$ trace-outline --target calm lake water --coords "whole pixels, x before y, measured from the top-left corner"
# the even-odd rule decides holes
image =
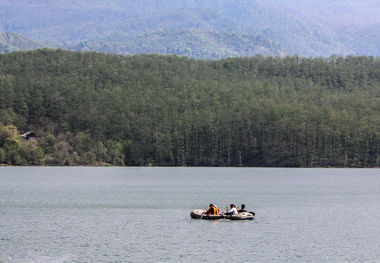
[[[0,170],[0,262],[248,262],[380,262],[380,169],[339,169],[195,168],[32,168],[2,168]],[[231,203],[247,205],[248,209],[257,212],[254,221],[214,221],[192,220],[189,213],[192,209],[205,208],[211,201],[222,208]]]

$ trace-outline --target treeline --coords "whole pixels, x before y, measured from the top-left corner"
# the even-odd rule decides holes
[[[19,165],[107,165],[223,166],[368,167],[380,167],[380,59],[369,57],[300,58],[296,57],[275,58],[271,57],[234,58],[215,61],[196,60],[175,56],[144,55],[127,57],[89,52],[85,53],[43,49],[29,52],[18,52],[0,55],[0,163]],[[21,131],[33,131],[36,135],[28,141],[20,137]]]

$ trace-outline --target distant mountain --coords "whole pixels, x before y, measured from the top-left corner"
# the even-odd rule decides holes
[[[362,0],[358,1],[336,0],[321,0],[317,1],[313,0],[267,0],[270,1],[275,1],[286,5],[295,12],[299,14],[303,14],[312,19],[331,28],[335,33],[337,41],[343,44],[352,54],[365,55],[380,56],[380,0]]]
[[[339,34],[339,38],[342,42],[346,42],[349,48],[354,51],[353,53],[357,55],[365,55],[380,56],[380,23],[369,26],[363,26],[365,27],[360,26],[344,27],[340,29]]]
[[[187,29],[176,31],[156,31],[149,33],[144,33],[124,42],[112,41],[84,41],[75,46],[62,46],[65,48],[81,51],[96,50],[107,53],[132,54],[154,53],[165,54],[172,54],[183,55],[198,58],[209,58],[216,59],[225,57],[248,56],[253,56],[259,54],[264,55],[283,56],[285,53],[278,44],[264,37],[245,34],[211,31],[204,31],[197,29]]]
[[[39,42],[15,33],[1,33],[0,36],[0,52],[5,53],[21,50],[30,50],[43,47],[44,45]]]
[[[210,58],[239,55],[263,54],[272,55],[284,54],[304,56],[323,56],[353,54],[380,55],[380,40],[377,33],[377,27],[380,23],[378,14],[380,10],[380,0],[347,1],[341,0],[210,0],[143,0],[76,0],[36,0],[32,1],[24,0],[13,1],[9,0],[0,0],[0,29],[7,32],[15,32],[43,42],[47,41],[51,46],[82,50],[88,49],[107,52],[124,54],[145,52],[149,53],[156,52],[165,54],[173,52],[194,57]],[[262,44],[258,39],[264,40]]]

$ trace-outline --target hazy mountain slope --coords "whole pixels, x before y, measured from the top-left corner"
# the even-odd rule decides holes
[[[43,47],[44,45],[41,43],[25,37],[21,35],[13,33],[1,33],[0,36],[0,52],[10,52],[20,50],[30,50]]]
[[[380,56],[380,23],[378,24],[374,24],[370,26],[356,26],[346,27],[342,28],[339,32],[339,36],[342,41],[346,42],[349,47],[353,50],[353,53],[360,55],[367,55],[369,54],[373,56]]]
[[[380,43],[371,29],[379,19],[377,15],[380,10],[379,0],[348,1],[342,0],[322,1],[308,0],[210,0],[206,1],[200,0],[127,0],[81,0],[77,1],[69,0],[22,0],[16,1],[0,0],[0,29],[9,32],[16,32],[41,41],[49,41],[52,45],[69,47],[81,45],[86,41],[100,47],[100,43],[112,44],[118,50],[124,49],[123,45],[138,45],[129,43],[134,39],[138,40],[140,36],[147,33],[160,35],[164,31],[180,32],[193,28],[204,32],[203,35],[209,32],[222,32],[244,33],[256,37],[269,39],[279,44],[284,52],[304,56],[329,56],[333,54],[343,54],[358,53],[371,55],[376,54]],[[370,45],[366,49],[366,44],[359,41],[361,34],[367,35],[365,41],[369,41]],[[124,44],[119,47],[116,42]],[[162,43],[168,46],[173,43]],[[179,35],[175,37],[181,39]]]
[[[294,11],[282,5],[265,1],[240,1],[240,5],[236,5],[234,1],[226,1],[220,10],[220,13],[233,19],[238,23],[240,31],[247,32],[253,32],[257,34],[262,35],[279,43],[284,50],[289,54],[295,54],[303,56],[327,56],[331,54],[346,54],[350,52],[346,47],[337,41],[337,37],[334,31],[330,27],[310,18]]]
[[[170,29],[174,28],[179,29],[189,27],[196,27],[200,29],[217,29],[211,28],[213,24],[218,27],[228,27],[231,22],[226,21],[226,18],[217,16],[204,6],[200,7],[196,5],[185,5],[186,1],[179,5],[174,1],[170,0],[152,1],[120,1],[114,0],[104,1],[60,1],[56,0],[50,1],[39,0],[31,1],[21,0],[16,2],[3,0],[0,0],[0,21],[5,31],[11,31],[18,32],[37,39],[65,41],[76,40],[81,40],[106,35],[112,33],[139,34],[145,32],[150,32],[159,29]],[[232,31],[237,28],[231,28]]]
[[[88,4],[80,4],[81,1],[76,2],[64,1],[45,1],[41,0],[31,1],[2,1],[0,3],[0,21],[5,31],[16,32],[37,39],[45,41],[58,41],[76,39],[83,39],[96,36],[98,34],[102,34],[107,31],[112,27],[112,21],[118,21],[119,14],[117,10],[110,10],[104,6],[98,7]]]
[[[361,0],[359,1],[349,0],[276,0],[267,0],[267,2],[284,5],[297,12],[329,25],[333,27],[350,26],[354,25],[359,26],[365,26],[380,23],[380,18],[379,14],[380,10],[380,0]]]
[[[173,54],[184,55],[196,58],[209,58],[216,59],[225,57],[248,56],[254,56],[255,54],[281,56],[286,54],[277,44],[270,40],[263,37],[255,36],[247,34],[241,34],[212,31],[205,31],[197,29],[184,29],[186,30],[169,31],[171,30],[161,31],[155,31],[151,33],[145,33],[138,36],[125,42],[109,42],[96,41],[82,42],[75,46],[67,47],[66,48],[82,51],[93,50],[97,50],[108,53],[131,54],[153,53],[168,54]]]
[[[138,16],[138,15],[127,17],[117,25],[116,23],[108,30],[100,34],[95,34],[85,39],[92,41],[113,41],[124,42],[130,40],[139,35],[156,31],[177,31],[185,29],[194,28],[208,31],[213,30],[217,31],[218,28],[228,32],[235,32],[237,27],[235,23],[232,20],[221,17],[211,10],[189,10],[165,13],[157,12],[152,13],[147,16]],[[65,41],[66,43],[70,42],[74,42],[81,39],[74,36],[70,39]]]
[[[322,0],[318,1],[310,0],[267,0],[278,3],[285,4],[296,12],[304,14],[311,18],[332,28],[336,33],[338,41],[344,44],[353,54],[380,56],[380,15],[380,0],[362,0],[358,1],[336,0]]]

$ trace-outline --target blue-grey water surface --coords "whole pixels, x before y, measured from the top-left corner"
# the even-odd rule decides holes
[[[235,168],[118,168],[0,167],[0,262],[248,262],[380,262],[380,169],[307,169]],[[243,202],[256,213],[255,221],[214,221],[192,220],[189,215],[192,209],[205,208],[212,201],[222,208],[231,203],[239,205]]]

